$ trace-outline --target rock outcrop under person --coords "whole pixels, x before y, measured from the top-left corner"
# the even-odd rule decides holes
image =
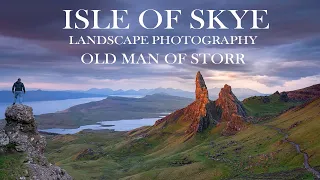
[[[9,152],[22,153],[26,154],[25,164],[27,168],[27,171],[24,176],[16,178],[18,179],[39,179],[44,180],[48,179],[53,180],[71,180],[72,178],[66,171],[57,166],[55,166],[49,163],[44,155],[44,151],[46,146],[46,139],[38,133],[36,122],[34,117],[32,108],[28,106],[19,104],[17,105],[9,106],[5,112],[5,116],[6,124],[3,130],[0,130],[0,152],[4,154]]]

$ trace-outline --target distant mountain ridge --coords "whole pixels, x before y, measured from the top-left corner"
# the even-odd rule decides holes
[[[65,91],[47,91],[38,90],[34,91],[27,91],[27,93],[28,94],[24,95],[23,100],[24,102],[39,101],[43,101],[60,100],[73,99],[86,98],[101,97],[105,97],[105,95],[99,94],[93,94],[81,92]],[[0,103],[8,103],[13,101],[13,95],[11,91],[0,91]]]
[[[145,89],[135,90],[113,90],[109,88],[101,89],[93,88],[83,92],[91,94],[112,95],[139,95],[143,96],[146,95],[150,95],[159,93],[163,93],[174,96],[177,96],[189,98],[195,98],[194,96],[194,92],[186,91],[180,89],[168,88]],[[242,100],[249,97],[254,96],[261,96],[266,94],[264,94],[259,92],[251,89],[245,88],[233,88],[234,95],[235,94],[238,98],[238,99]],[[210,99],[214,100],[218,98],[218,95],[221,89],[222,88],[209,88],[208,90],[210,95]]]
[[[113,90],[109,88],[101,89],[93,88],[86,91],[55,91],[35,90],[27,91],[27,93],[24,97],[24,102],[39,101],[64,100],[69,99],[90,98],[95,97],[118,96],[143,96],[157,94],[165,94],[173,96],[176,96],[195,99],[194,92],[185,91],[180,89],[166,88],[147,89],[133,90]],[[233,90],[237,97],[242,100],[248,97],[255,96],[260,96],[265,95],[257,91],[251,89],[239,88],[234,88]],[[4,91],[0,91],[0,103],[11,103],[13,99],[13,95],[11,91],[7,91],[3,90]],[[208,90],[211,95],[210,98],[213,99],[217,99],[221,88],[212,88]]]

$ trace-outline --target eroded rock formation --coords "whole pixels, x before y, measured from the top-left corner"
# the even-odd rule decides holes
[[[196,76],[196,80],[195,85],[196,83],[196,88],[195,93],[196,101],[200,101],[204,104],[208,103],[209,101],[209,96],[208,92],[207,87],[203,78],[202,74],[199,71]]]
[[[24,177],[17,177],[17,179],[50,179],[54,180],[58,179],[63,180],[68,180],[73,178],[69,175],[62,169],[49,163],[44,155],[44,151],[46,146],[46,142],[45,138],[38,133],[37,128],[36,122],[34,117],[32,108],[24,105],[14,105],[9,107],[8,107],[5,113],[6,119],[6,125],[4,129],[0,131],[0,149],[1,153],[11,152],[26,153],[26,159],[25,164],[28,169]]]
[[[203,78],[199,71],[196,76],[196,85],[195,96],[196,98],[194,102],[185,108],[181,109],[160,120],[155,123],[155,126],[162,126],[164,127],[171,124],[176,123],[189,127],[184,131],[188,135],[192,135],[198,132],[201,132],[221,122],[226,123],[226,127],[222,134],[227,135],[231,135],[244,128],[244,122],[243,117],[245,117],[246,113],[241,103],[232,92],[231,87],[227,85],[223,88],[222,88],[217,101],[210,101],[207,87]]]
[[[242,104],[233,93],[231,87],[232,86],[226,85],[221,90],[219,94],[219,98],[216,101],[216,106],[221,108],[221,112],[222,112],[220,120],[226,122],[226,127],[223,132],[224,135],[231,135],[244,128],[244,122],[243,117],[245,117],[246,113]]]
[[[199,71],[196,76],[196,82],[195,80],[196,85],[195,96],[196,97],[195,101],[185,108],[179,110],[160,120],[155,123],[155,127],[161,124],[166,124],[172,122],[177,122],[181,124],[188,124],[188,128],[186,129],[185,133],[189,135],[195,134],[197,132],[201,132],[208,128],[208,127],[216,122],[218,117],[213,102],[209,100],[209,96],[207,88],[204,79]]]

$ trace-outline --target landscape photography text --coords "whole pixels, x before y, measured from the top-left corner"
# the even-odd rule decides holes
[[[245,36],[237,35],[237,31],[245,31],[249,32],[258,31],[265,31],[270,29],[270,24],[268,21],[268,10],[231,10],[195,9],[190,12],[186,13],[182,10],[165,10],[147,9],[140,12],[137,18],[132,20],[129,10],[110,10],[108,18],[101,16],[103,10],[91,10],[87,9],[69,10],[63,10],[65,14],[65,26],[62,30],[73,32],[75,31],[88,30],[93,33],[85,36],[70,35],[68,40],[69,45],[76,46],[106,46],[106,50],[111,46],[171,46],[175,47],[180,46],[196,46],[200,48],[218,46],[233,46],[237,47],[247,45],[253,46],[257,44],[258,36],[249,34]],[[210,64],[228,64],[242,65],[246,64],[245,54],[240,52],[202,52],[197,51],[189,53],[183,51],[179,52],[138,52],[129,52],[125,50],[124,51],[115,53],[111,52],[102,53],[94,52],[87,52],[81,55],[81,63],[98,65],[103,64],[111,65],[117,63],[124,64],[159,64],[162,62],[169,65],[187,63],[193,65],[199,64],[203,65]],[[187,28],[192,32],[205,31],[212,35],[175,35],[149,35],[127,35],[131,28],[141,28],[141,31],[151,32],[161,28],[167,32],[176,32],[180,27]],[[92,35],[99,30],[103,32],[111,31],[113,35]],[[232,35],[221,36],[220,34],[229,30],[234,30]],[[190,20],[188,23],[181,23],[181,18]],[[214,34],[219,31],[219,36]]]

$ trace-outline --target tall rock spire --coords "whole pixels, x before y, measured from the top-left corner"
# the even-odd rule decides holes
[[[199,71],[196,76],[195,85],[196,83],[196,88],[195,92],[196,100],[185,108],[177,111],[170,115],[162,119],[157,121],[155,125],[158,126],[166,126],[168,123],[173,122],[183,124],[183,127],[186,127],[185,133],[190,137],[196,133],[201,132],[208,128],[209,126],[214,124],[214,118],[218,119],[217,114],[214,107],[214,103],[211,101],[209,99],[208,91],[204,79]]]
[[[202,74],[198,70],[196,77],[196,88],[195,92],[196,100],[208,102],[209,101],[209,97],[207,87],[203,78]]]

